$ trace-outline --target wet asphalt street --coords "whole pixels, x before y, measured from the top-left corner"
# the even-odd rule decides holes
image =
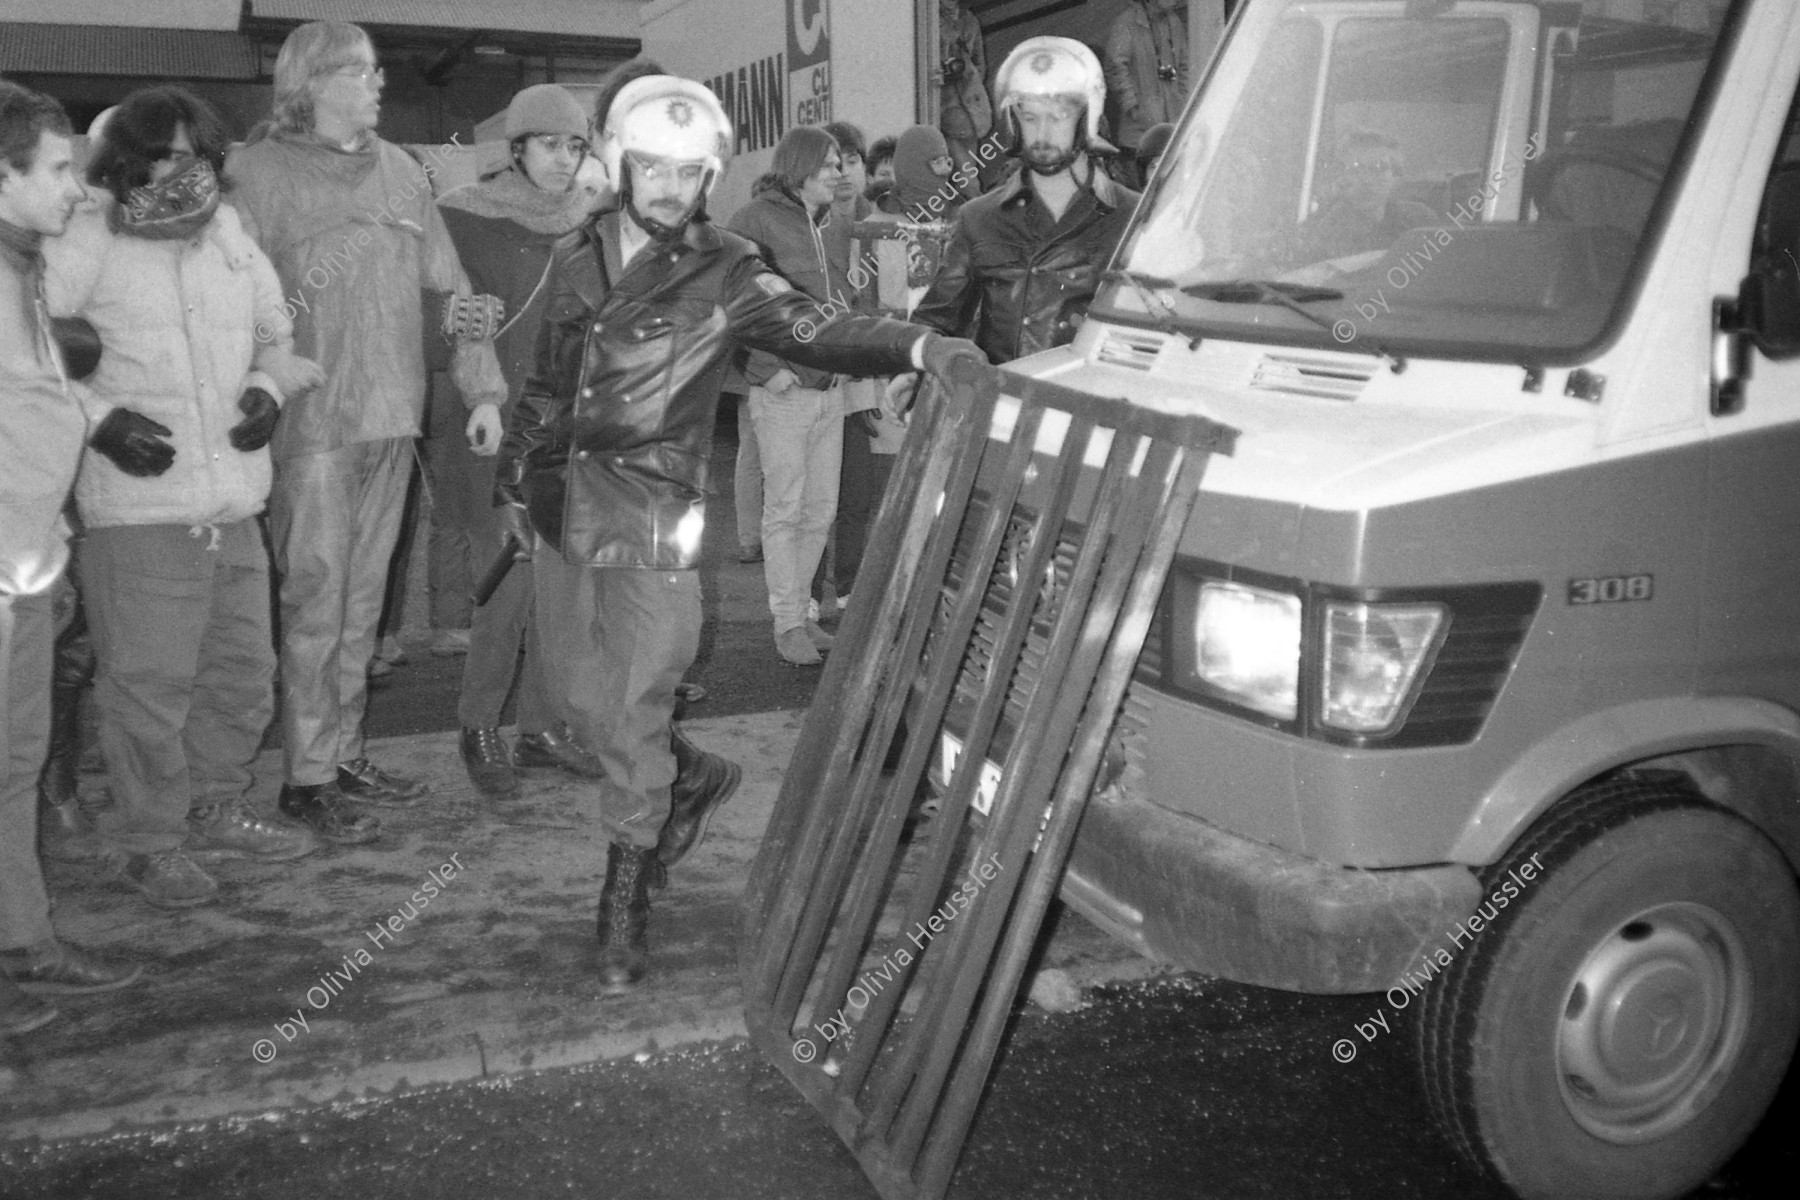
[[[1082,1011],[1051,1016],[1028,1009],[1017,1021],[949,1194],[973,1200],[1142,1197],[1497,1200],[1506,1194],[1464,1170],[1432,1132],[1414,1086],[1405,1029],[1370,1044],[1347,1066],[1333,1062],[1329,1047],[1368,1006],[1364,997],[1318,999],[1179,976],[1101,990]],[[739,1042],[490,1082],[440,1088],[379,1102],[296,1111],[159,1134],[100,1139],[52,1149],[15,1147],[0,1155],[0,1194],[9,1197],[185,1197],[302,1200],[348,1197],[437,1200],[447,1197],[615,1197],[621,1200],[842,1200],[876,1196],[851,1156],[776,1071]],[[1791,1194],[1796,1155],[1790,1135],[1791,1102],[1698,1197],[1738,1200]]]
[[[1393,1014],[1391,1031],[1356,1045],[1354,1061],[1338,1063],[1332,1051],[1378,1003],[1379,997],[1307,997],[1185,975],[1098,989],[1077,1012],[1020,1009],[952,1185],[954,1198],[1162,1198],[1499,1198],[1506,1194],[1464,1168],[1433,1131],[1415,1080],[1409,1014]],[[0,1146],[0,1200],[50,1197],[296,1200],[590,1197],[612,1200],[857,1200],[876,1197],[853,1157],[778,1072],[740,1040],[423,1090],[390,1098],[289,1109],[156,1132]],[[802,706],[818,674],[773,666],[755,568],[736,566],[729,526],[708,528],[708,628],[693,678],[714,692],[697,717]],[[1761,1131],[1696,1197],[1731,1200],[1790,1195],[1800,1158],[1792,1135],[1794,1079]],[[452,728],[458,661],[417,657],[375,695],[372,734]],[[714,479],[729,479],[729,442],[715,455]],[[711,510],[729,514],[728,493]]]

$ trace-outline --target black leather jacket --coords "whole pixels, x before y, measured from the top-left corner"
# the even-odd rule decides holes
[[[887,318],[824,316],[814,302],[767,268],[749,241],[705,223],[691,224],[674,247],[648,245],[623,272],[619,267],[618,212],[608,212],[561,240],[553,253],[534,370],[508,420],[497,467],[496,502],[525,504],[535,531],[573,564],[672,570],[696,565],[704,516],[705,481],[716,409],[728,360],[743,344],[843,375],[878,375],[909,371],[919,328]]]
[[[1059,221],[1052,221],[1049,211],[1024,182],[1029,172],[1021,170],[999,188],[964,204],[935,281],[912,315],[912,319],[947,334],[972,338],[998,364],[1070,342],[1097,289],[1099,274],[1113,255],[1139,196],[1114,182],[1095,167],[1091,185],[1077,193]]]

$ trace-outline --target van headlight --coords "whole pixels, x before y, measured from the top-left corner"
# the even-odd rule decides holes
[[[1440,604],[1381,604],[1329,601],[1324,604],[1320,720],[1324,725],[1357,734],[1376,734],[1391,729],[1403,718],[1423,668],[1438,645],[1445,623],[1446,609]]]
[[[1194,673],[1201,686],[1230,701],[1283,720],[1294,720],[1297,710],[1302,605],[1300,596],[1231,582],[1212,581],[1201,584],[1194,610]]]

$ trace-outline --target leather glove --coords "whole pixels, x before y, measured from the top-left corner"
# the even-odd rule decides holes
[[[135,411],[120,407],[112,410],[99,424],[89,438],[89,445],[114,463],[119,469],[132,476],[147,477],[160,475],[170,467],[177,455],[174,447],[163,439],[171,435],[170,429]]]
[[[271,440],[280,412],[278,404],[269,392],[259,387],[250,387],[244,392],[238,402],[238,408],[245,418],[228,431],[228,439],[233,448],[241,452],[252,452],[264,448]]]
[[[926,341],[923,352],[924,369],[941,384],[948,385],[952,371],[958,362],[969,362],[975,364],[983,371],[992,371],[987,355],[973,342],[967,339],[932,335]]]
[[[497,507],[495,515],[499,528],[503,546],[509,538],[515,540],[519,548],[514,557],[514,561],[526,561],[530,560],[535,538],[526,506],[518,504],[504,504]]]

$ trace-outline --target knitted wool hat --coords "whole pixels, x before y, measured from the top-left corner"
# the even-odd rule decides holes
[[[505,125],[505,139],[510,142],[524,136],[536,134],[567,134],[585,139],[589,137],[589,124],[583,108],[566,89],[558,85],[546,83],[525,88],[516,95],[508,106]]]

